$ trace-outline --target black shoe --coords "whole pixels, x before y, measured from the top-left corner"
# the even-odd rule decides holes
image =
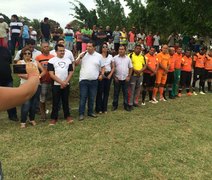
[[[113,111],[117,110],[117,107],[113,106],[112,108],[112,112]]]
[[[84,115],[80,115],[79,117],[79,121],[85,120],[84,119]]]
[[[18,121],[20,120],[16,117],[10,117],[9,120],[17,122]]]
[[[127,111],[131,111],[131,107],[127,106],[126,106],[123,108]]]
[[[88,116],[93,118],[97,118],[98,116],[94,114],[88,114]]]
[[[140,107],[140,105],[138,104],[133,104],[134,107]]]
[[[175,99],[175,97],[173,96],[169,96],[169,99]]]

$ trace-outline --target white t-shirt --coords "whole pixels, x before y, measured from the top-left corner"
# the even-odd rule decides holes
[[[60,80],[65,81],[68,76],[70,71],[73,71],[72,64],[70,60],[70,59],[64,57],[62,58],[55,57],[51,58],[48,62],[48,71],[54,71],[56,77],[57,76]],[[61,85],[58,82],[54,81],[54,85]]]
[[[123,57],[122,57],[118,55],[117,54],[114,58],[115,68],[115,76],[120,80],[125,80],[129,73],[129,68],[130,68],[134,67],[132,65],[131,59],[127,56],[126,55]]]
[[[35,49],[34,49],[32,53],[32,59],[35,60],[35,59],[38,55],[42,54],[39,50]],[[14,60],[15,61],[16,61],[20,60],[20,55],[22,50],[19,50],[16,54]]]
[[[97,79],[99,75],[100,68],[105,66],[102,63],[102,55],[96,52],[92,53],[94,54],[89,54],[88,51],[84,56],[81,61],[81,65],[79,81],[84,80],[97,80]]]
[[[154,40],[153,45],[155,46],[159,46],[160,36],[156,35],[153,36]]]
[[[65,53],[64,58],[67,58],[72,61],[71,62],[72,64],[74,62],[74,58],[73,53],[69,50],[65,49]],[[51,50],[50,53],[50,54],[55,56],[56,58],[57,55],[55,50]]]
[[[32,30],[30,34],[30,38],[36,41],[37,41],[37,32],[34,30]]]
[[[105,71],[106,72],[110,72],[111,70],[111,63],[114,62],[113,56],[109,54],[106,58],[102,57],[102,64],[104,65]]]

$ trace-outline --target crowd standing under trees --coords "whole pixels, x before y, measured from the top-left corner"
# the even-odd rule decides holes
[[[78,5],[71,3],[74,17],[78,20],[68,23],[64,30],[60,28],[60,24],[46,17],[40,22],[34,18],[32,22],[27,17],[19,17],[14,14],[10,20],[4,15],[0,15],[0,45],[9,49],[11,54],[14,55],[14,62],[20,64],[33,62],[42,71],[40,75],[40,85],[35,95],[22,105],[21,116],[21,127],[25,129],[27,114],[29,113],[30,120],[32,125],[36,125],[35,120],[35,114],[36,110],[40,111],[42,120],[46,121],[46,98],[53,81],[52,92],[52,109],[50,125],[56,125],[58,118],[58,114],[61,104],[64,112],[64,116],[69,124],[73,122],[69,108],[68,98],[70,89],[69,82],[71,82],[75,67],[80,64],[79,82],[80,88],[79,120],[84,120],[85,106],[88,98],[88,116],[95,118],[97,117],[94,112],[94,105],[96,113],[107,113],[107,108],[111,82],[114,82],[114,94],[112,108],[113,112],[118,108],[118,104],[120,89],[122,89],[124,109],[129,112],[135,107],[139,107],[140,97],[142,95],[141,105],[145,106],[147,101],[145,99],[147,92],[149,93],[149,102],[157,105],[157,92],[159,92],[159,101],[167,101],[166,93],[167,89],[169,99],[174,99],[182,96],[182,90],[186,89],[187,96],[196,95],[196,81],[200,79],[199,88],[199,94],[206,95],[205,82],[207,81],[209,93],[211,90],[212,68],[212,52],[210,48],[210,37],[212,31],[207,10],[208,6],[203,5],[198,7],[198,12],[196,8],[197,3],[192,3],[192,1],[178,1],[174,3],[167,1],[148,0],[145,8],[139,0],[132,1],[124,0],[131,11],[126,18],[124,10],[119,1],[110,1],[96,0],[96,9],[89,10],[81,3],[77,1]],[[7,53],[7,57],[1,55],[2,62],[4,61],[0,78],[1,82],[1,86],[12,86],[12,80],[10,66],[12,56]],[[8,111],[9,120],[18,120],[16,109]],[[19,74],[22,84],[28,79],[27,74]],[[194,21],[192,12],[199,15]],[[36,45],[40,45],[41,51],[36,49]],[[191,92],[192,71],[193,73],[192,91]],[[7,83],[5,80],[7,75],[9,77]],[[15,55],[16,47],[19,51]],[[205,19],[199,19],[202,15]]]

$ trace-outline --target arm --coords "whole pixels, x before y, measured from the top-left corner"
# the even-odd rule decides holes
[[[46,73],[46,72],[41,64],[37,61],[36,60],[38,67],[38,69],[42,71],[41,72],[40,77],[43,77]]]
[[[115,66],[114,62],[111,62],[111,71],[107,78],[110,79],[112,78],[110,77],[112,77],[115,70]]]
[[[126,79],[126,81],[129,81],[131,77],[133,69],[134,68],[129,68],[129,73]]]
[[[26,68],[29,78],[26,82],[19,87],[15,88],[4,87],[0,87],[0,98],[1,102],[0,107],[0,111],[6,110],[21,104],[32,97],[36,91],[39,83],[39,73],[37,67],[32,64],[26,64]]]
[[[66,85],[68,85],[70,80],[73,75],[73,73],[74,73],[72,64],[70,64],[69,67],[68,77],[67,77],[65,81],[64,81]]]
[[[60,86],[66,86],[66,83],[57,77],[54,73],[54,71],[49,71],[49,74],[52,79],[60,84],[62,85]]]

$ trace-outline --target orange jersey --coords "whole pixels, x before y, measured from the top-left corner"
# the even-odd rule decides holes
[[[42,78],[41,76],[40,82],[43,83],[51,83],[51,79],[49,74],[47,70],[47,66],[49,59],[53,58],[54,56],[50,54],[47,56],[43,55],[45,54],[41,54],[39,55],[35,58],[43,67],[46,72],[46,73]]]
[[[170,56],[169,63],[170,67],[169,65],[169,70],[167,71],[172,72],[175,70],[175,60],[174,56]]]
[[[204,65],[206,60],[206,56],[204,55],[202,55],[198,53],[194,56],[195,66],[195,67],[202,68],[204,68]]]
[[[166,68],[169,66],[170,56],[169,54],[165,54],[161,52],[158,54],[157,53],[157,57],[159,65],[162,65],[165,69]],[[164,72],[164,68],[163,70],[160,66],[159,67],[158,71],[163,72]]]
[[[173,56],[175,60],[175,69],[181,69],[181,66],[182,54],[175,53]]]
[[[182,61],[182,65],[181,70],[184,71],[191,72],[192,70],[192,58],[190,57],[188,58],[187,56],[183,56]]]
[[[156,57],[154,54],[153,56],[148,53],[145,55],[145,57],[146,61],[147,69],[144,70],[144,73],[147,73],[151,74],[152,72],[152,71],[148,69],[148,67],[152,68],[155,72],[158,62]]]
[[[212,71],[212,57],[211,57],[207,55],[206,58],[205,65],[205,69],[209,71]]]

